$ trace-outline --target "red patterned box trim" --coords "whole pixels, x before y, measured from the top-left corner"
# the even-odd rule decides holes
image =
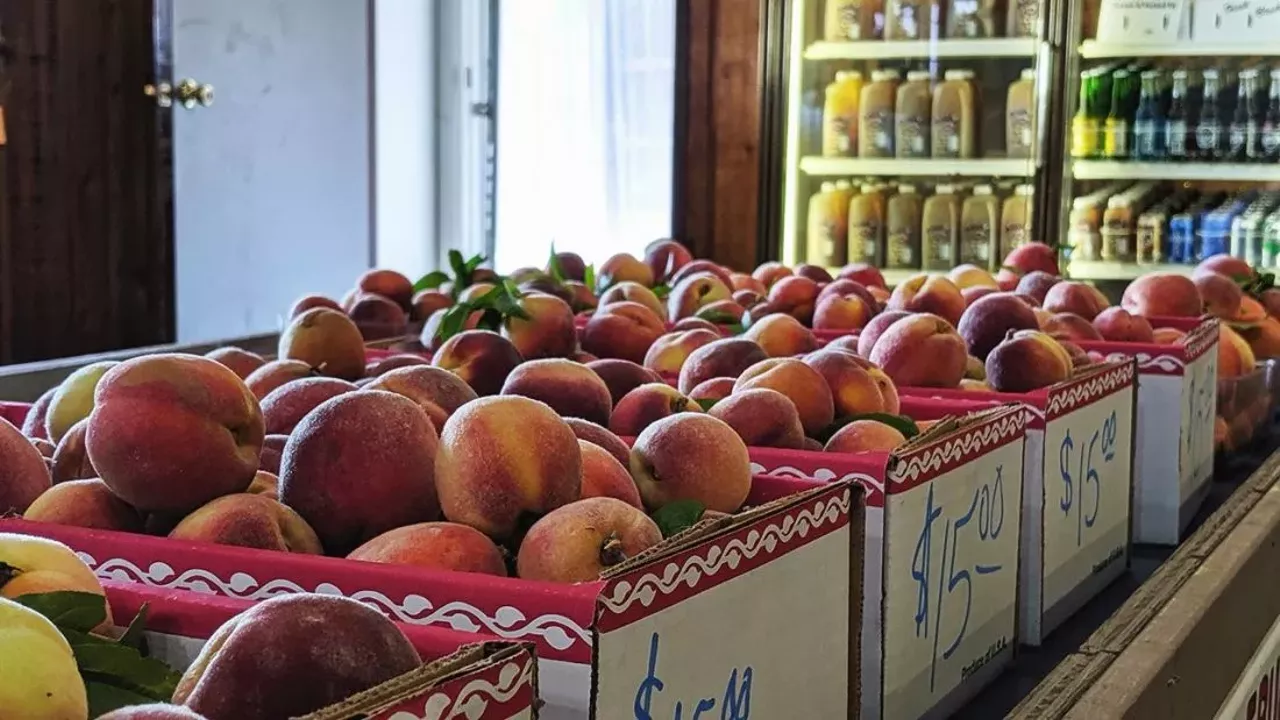
[[[1025,437],[1028,416],[1019,408],[1010,406],[991,411],[989,417],[973,425],[897,456],[890,464],[888,476],[888,494],[901,494],[1008,444],[1019,441]]]

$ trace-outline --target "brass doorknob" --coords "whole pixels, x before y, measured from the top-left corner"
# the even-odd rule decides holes
[[[212,105],[214,100],[214,89],[211,85],[202,84],[191,78],[187,78],[180,81],[177,88],[177,99],[185,109],[194,109],[197,104],[203,107],[208,107]]]
[[[173,89],[170,83],[166,82],[161,82],[156,84],[149,84],[145,85],[143,90],[145,95],[155,99],[157,106],[164,108],[168,108],[172,107],[173,101],[172,93]]]

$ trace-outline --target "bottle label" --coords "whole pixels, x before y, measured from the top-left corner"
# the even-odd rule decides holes
[[[1182,120],[1171,120],[1166,123],[1166,145],[1170,156],[1175,157],[1185,157],[1187,154],[1187,123]]]
[[[943,158],[960,158],[959,118],[954,115],[935,117],[933,124],[933,156]]]
[[[1017,37],[1036,36],[1039,17],[1039,0],[1013,0],[1013,21],[1008,35]]]
[[[926,258],[933,264],[947,264],[949,268],[952,261],[951,230],[948,226],[930,226],[926,231],[926,237],[929,242],[929,252]]]
[[[990,256],[990,243],[991,227],[989,223],[982,222],[963,225],[961,241],[961,262],[970,262],[984,266],[988,263]]]
[[[897,156],[907,158],[928,156],[928,136],[927,131],[928,119],[920,116],[899,116],[897,120]]]
[[[1073,157],[1086,158],[1094,156],[1097,152],[1098,130],[1098,122],[1092,118],[1076,116],[1072,123],[1072,138],[1071,153]]]
[[[892,112],[880,110],[863,115],[864,119],[870,148],[875,156],[880,157],[893,155],[893,125]]]
[[[1032,143],[1032,130],[1031,113],[1023,108],[1009,113],[1009,126],[1008,151],[1010,155],[1024,155],[1029,154]]]
[[[1155,157],[1159,155],[1158,136],[1156,124],[1153,120],[1141,120],[1134,123],[1133,130],[1135,149],[1135,154],[1142,157]]]
[[[1209,122],[1211,123],[1201,123],[1197,126],[1195,134],[1196,136],[1197,148],[1202,152],[1217,152],[1220,147],[1222,138],[1222,129],[1219,123]]]
[[[829,127],[833,148],[838,154],[845,155],[853,154],[855,150],[850,131],[853,126],[849,119],[843,116],[836,116],[829,119]]]
[[[1261,144],[1264,151],[1267,156],[1274,156],[1280,149],[1280,124],[1268,124],[1263,130],[1261,140]]]
[[[860,2],[844,2],[837,11],[837,21],[840,35],[850,40],[861,40],[860,13]]]
[[[1027,227],[1022,224],[1006,224],[1003,229],[1003,250],[1007,252],[1026,243]]]
[[[1230,127],[1228,135],[1229,151],[1234,156],[1243,156],[1245,153],[1247,137],[1247,129],[1245,123],[1232,123]]]
[[[898,28],[896,39],[906,39],[911,40],[922,39],[921,32],[921,20],[928,20],[927,13],[915,2],[910,0],[906,1],[900,0],[893,5]]]
[[[1104,154],[1110,158],[1125,158],[1129,155],[1128,142],[1128,123],[1122,119],[1109,118],[1105,123],[1104,134]]]
[[[890,231],[887,238],[888,252],[888,261],[891,265],[901,268],[913,268],[917,261],[914,253],[912,233],[906,228]]]
[[[872,222],[862,222],[849,225],[849,247],[851,251],[861,254],[856,261],[851,258],[850,262],[862,261],[871,262],[877,258],[877,248],[880,231],[879,224]]]
[[[1262,136],[1262,130],[1260,124],[1254,121],[1248,121],[1245,126],[1245,153],[1247,158],[1254,159],[1260,159],[1263,157]]]

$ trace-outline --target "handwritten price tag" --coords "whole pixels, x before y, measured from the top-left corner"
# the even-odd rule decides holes
[[[1022,473],[1022,444],[1013,443],[906,492],[889,496],[886,516],[888,543],[885,609],[884,717],[918,717],[937,707],[951,691],[985,670],[992,671],[1007,657],[1015,641],[1015,616]]]
[[[1051,614],[1057,605],[1093,575],[1116,572],[1116,567],[1122,567],[1128,549],[1131,500],[1133,391],[1132,387],[1107,396],[1049,422],[1045,438],[1045,475],[1043,613]]]
[[[1181,444],[1179,466],[1180,494],[1184,498],[1190,495],[1211,476],[1214,451],[1214,425],[1216,413],[1217,385],[1217,365],[1218,353],[1211,349],[1188,365],[1184,377],[1180,434]]]

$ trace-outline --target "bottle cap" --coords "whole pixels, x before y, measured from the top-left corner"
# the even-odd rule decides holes
[[[971,80],[974,76],[973,71],[965,69],[954,69],[944,71],[944,79],[948,81],[960,81]]]
[[[1161,71],[1157,69],[1152,69],[1141,72],[1140,77],[1144,79],[1156,79],[1161,75]]]
[[[974,186],[972,191],[974,196],[985,196],[993,194],[993,187],[989,184],[979,184]]]
[[[906,76],[907,80],[911,82],[929,81],[933,80],[933,74],[931,71],[923,70],[914,70],[908,72]]]
[[[827,182],[823,182],[820,186],[820,191],[825,193],[828,192],[832,192],[838,187],[838,183]]]
[[[843,70],[836,73],[835,78],[837,82],[849,80],[861,80],[862,76],[862,72],[855,70]]]
[[[1020,79],[1025,80],[1034,80],[1036,76],[1036,72],[1035,68],[1026,68],[1020,71]]]
[[[1218,79],[1219,75],[1219,71],[1215,68],[1206,68],[1201,72],[1203,79]]]
[[[836,189],[843,190],[847,190],[852,188],[852,184],[847,180],[840,180],[835,182],[834,187]]]
[[[913,194],[917,192],[916,186],[911,184],[901,184],[897,187],[899,194]]]
[[[897,70],[891,69],[879,69],[872,71],[871,75],[873,82],[880,82],[899,79],[899,74]]]
[[[1015,194],[1021,196],[1030,196],[1034,195],[1034,186],[1029,184],[1021,184],[1015,187]]]
[[[935,187],[935,195],[948,195],[954,193],[954,186],[950,184],[940,184]]]
[[[881,188],[874,184],[866,183],[868,184],[862,184],[859,191],[863,194],[868,194],[878,192]]]
[[[1174,79],[1183,80],[1187,79],[1188,75],[1188,70],[1180,68],[1172,71],[1171,75]]]

